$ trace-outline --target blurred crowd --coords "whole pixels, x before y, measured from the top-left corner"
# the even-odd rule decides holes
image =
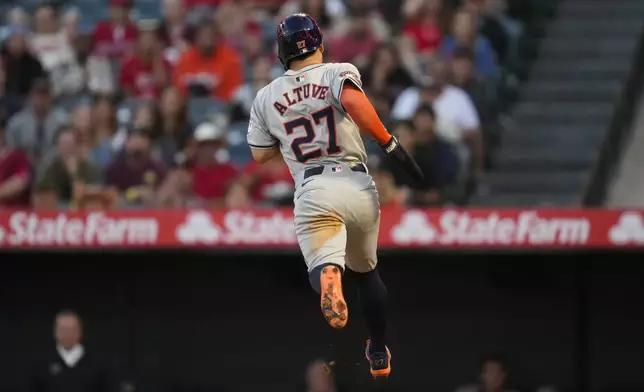
[[[51,3],[19,3],[5,8],[0,69],[0,207],[66,208],[99,203],[125,208],[152,207],[224,207],[275,206],[292,204],[293,182],[283,161],[277,160],[261,167],[251,162],[245,136],[250,106],[257,91],[283,72],[275,51],[275,25],[284,15],[303,11],[315,17],[324,31],[327,61],[354,63],[360,70],[364,87],[385,124],[415,156],[427,176],[423,184],[415,184],[381,157],[372,141],[365,141],[371,155],[369,166],[379,189],[382,205],[432,205],[467,202],[467,197],[483,183],[489,155],[495,150],[502,127],[496,87],[507,81],[508,67],[516,56],[531,2],[507,0],[163,0],[161,4],[147,0],[68,0]]]

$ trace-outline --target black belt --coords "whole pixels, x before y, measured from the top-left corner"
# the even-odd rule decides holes
[[[305,170],[303,180],[304,180],[310,177],[322,174],[324,171],[324,166],[317,166],[315,167],[309,168]],[[357,172],[367,173],[366,167],[364,164],[360,163],[353,166],[350,168],[352,171]]]

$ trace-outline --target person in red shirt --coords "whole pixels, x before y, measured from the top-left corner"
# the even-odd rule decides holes
[[[158,98],[163,90],[168,84],[170,80],[171,67],[168,61],[164,58],[161,46],[157,36],[157,24],[151,23],[143,22],[139,24],[139,34],[136,52],[126,59],[121,69],[120,78],[120,87],[128,97],[132,97],[146,99],[153,99]]]
[[[132,22],[129,15],[132,5],[131,0],[109,0],[109,20],[104,21],[97,24],[93,33],[93,41],[96,54],[106,56],[111,59],[120,59],[123,55],[132,52],[135,46],[138,33],[137,26]]]
[[[202,97],[210,96],[228,102],[242,83],[242,71],[238,55],[234,50],[221,43],[217,28],[212,20],[204,20],[196,32],[196,42],[195,46],[184,52],[177,63],[174,73],[174,84],[183,94]]]
[[[442,39],[442,34],[440,20],[442,12],[442,0],[428,0],[428,1],[413,3],[415,7],[408,7],[404,12],[408,20],[403,29],[402,35],[412,40],[415,45],[415,49],[421,53],[433,53],[440,47]]]
[[[269,204],[275,206],[292,205],[293,201],[294,183],[287,166],[281,157],[277,157],[263,165],[253,161],[246,166],[241,181],[249,190],[254,200],[258,203]]]
[[[24,151],[8,146],[4,140],[5,117],[3,114],[0,119],[0,209],[5,208],[22,208],[29,207],[30,203],[30,196],[32,173],[32,166],[29,157]]]
[[[194,135],[194,140],[197,144],[195,158],[191,168],[192,182],[192,193],[198,204],[216,207],[223,207],[229,187],[238,175],[237,169],[223,158],[221,152],[224,151],[226,136],[225,130],[221,127],[212,123],[202,123],[196,129]]]

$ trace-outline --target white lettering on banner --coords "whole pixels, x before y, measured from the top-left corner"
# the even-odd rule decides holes
[[[226,213],[221,226],[215,223],[209,213],[204,211],[193,211],[188,214],[185,222],[177,228],[176,237],[183,244],[224,244],[237,245],[292,244],[297,243],[294,231],[293,218],[283,216],[280,212],[276,212],[269,216],[258,216],[251,212],[233,211]]]
[[[590,222],[584,218],[548,218],[540,217],[535,211],[523,211],[516,218],[502,217],[498,213],[494,212],[482,217],[475,217],[466,212],[458,211],[446,211],[441,214],[436,228],[427,218],[425,212],[411,211],[404,214],[399,224],[392,231],[392,237],[395,242],[402,244],[416,243],[423,244],[437,243],[447,245],[519,245],[523,244],[534,245],[564,245],[583,244],[587,243],[590,232]]]
[[[84,217],[77,217],[71,218],[62,213],[53,218],[44,218],[35,213],[23,212],[14,212],[9,219],[9,227],[4,236],[5,242],[12,246],[29,245],[40,245],[44,246],[53,245],[68,245],[75,246],[96,244],[101,245],[140,245],[155,244],[158,238],[159,228],[157,220],[153,218],[111,218],[100,212],[93,212]]]
[[[281,213],[277,212],[270,216],[266,217],[257,216],[252,213],[246,212],[234,211],[226,214],[224,221],[224,225],[226,233],[224,241],[229,244],[292,244],[297,242],[294,230],[293,218],[288,217],[284,217]]]

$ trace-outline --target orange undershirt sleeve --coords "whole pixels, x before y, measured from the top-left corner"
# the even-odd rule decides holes
[[[364,93],[358,87],[346,82],[342,91],[340,101],[346,111],[361,131],[370,136],[381,145],[385,145],[390,141],[392,137],[388,132],[379,118],[374,107]]]

